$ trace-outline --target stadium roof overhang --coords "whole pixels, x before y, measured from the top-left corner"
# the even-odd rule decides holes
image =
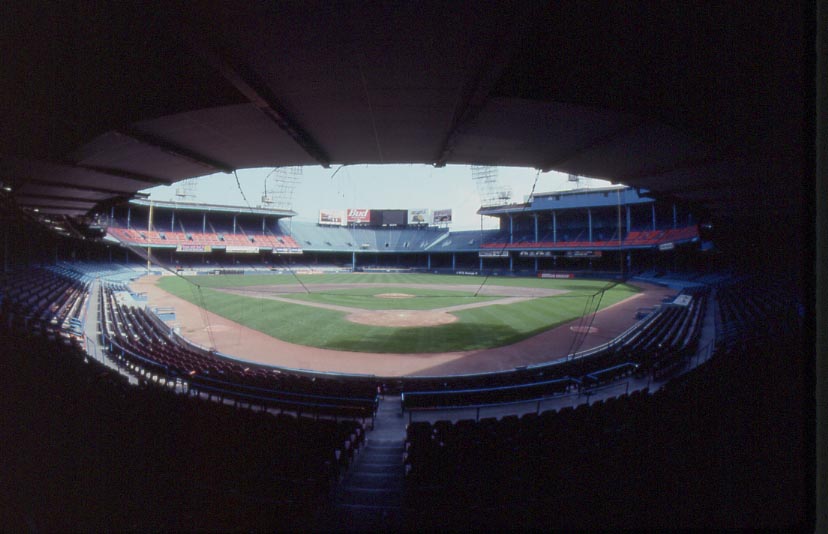
[[[489,4],[457,2],[379,3],[304,3],[211,3],[153,11],[142,6],[51,4],[48,9],[18,3],[4,17],[0,95],[0,184],[20,205],[52,213],[78,214],[146,188],[196,176],[261,166],[409,163],[525,166],[604,178],[696,203],[725,218],[753,212],[787,214],[799,209],[811,111],[805,98],[811,73],[807,53],[813,36],[807,9],[770,3],[745,6],[669,3],[638,5],[570,2]]]
[[[225,205],[220,205],[200,203],[192,203],[168,201],[152,201],[144,199],[134,199],[129,201],[130,205],[147,208],[152,207],[166,210],[183,211],[188,211],[202,213],[240,214],[253,215],[270,216],[279,218],[284,217],[292,217],[298,214],[292,210],[263,207],[245,207]]]

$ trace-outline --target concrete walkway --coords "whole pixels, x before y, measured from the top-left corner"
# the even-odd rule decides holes
[[[83,323],[83,327],[86,353],[101,364],[127,378],[130,384],[135,385],[139,383],[138,378],[117,365],[107,354],[106,350],[100,344],[101,325],[98,319],[99,317],[101,284],[100,280],[97,279],[90,284],[88,301]]]

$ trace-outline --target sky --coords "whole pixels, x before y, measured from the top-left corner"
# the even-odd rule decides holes
[[[453,209],[452,230],[480,229],[481,217],[475,213],[481,206],[480,194],[473,181],[470,166],[450,164],[440,169],[429,165],[366,165],[334,166],[328,170],[317,166],[302,167],[299,179],[292,196],[292,209],[298,214],[293,220],[317,222],[319,209],[367,208],[372,209]],[[255,207],[261,204],[266,179],[272,168],[238,170],[239,186],[232,174],[215,174],[195,179],[195,201],[212,204]],[[578,182],[569,182],[568,175],[552,171],[540,174],[533,168],[497,167],[498,190],[511,190],[511,202],[523,202],[530,193],[537,176],[536,193],[574,189],[576,187],[603,187],[611,183],[603,180],[583,178]],[[161,186],[146,190],[152,200],[176,201],[176,191],[181,187],[180,183],[172,186]],[[484,216],[482,224],[484,228],[496,228],[496,219]],[[269,191],[273,191],[274,186],[272,180],[267,185]]]

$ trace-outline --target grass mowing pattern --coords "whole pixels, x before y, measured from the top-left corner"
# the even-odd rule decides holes
[[[554,297],[533,299],[508,305],[495,305],[456,312],[457,322],[440,326],[420,328],[394,328],[356,324],[345,320],[345,313],[276,301],[226,294],[209,288],[298,283],[293,276],[266,275],[262,276],[208,276],[195,278],[201,289],[179,277],[163,277],[158,284],[162,289],[224,317],[288,342],[322,348],[366,352],[421,353],[482,349],[511,344],[583,315],[589,302],[595,305],[591,298],[607,282],[586,280],[556,280],[516,278],[490,278],[491,285],[526,287],[546,287],[570,290],[567,294]],[[342,274],[301,276],[303,283],[333,283],[468,284],[472,294],[483,279],[456,276],[391,274],[361,275]],[[638,292],[634,287],[621,284],[606,291],[601,300],[602,308],[623,300]],[[413,293],[411,288],[392,290],[386,287],[366,289],[377,293],[394,292]],[[397,310],[402,303],[421,299],[389,300]]]

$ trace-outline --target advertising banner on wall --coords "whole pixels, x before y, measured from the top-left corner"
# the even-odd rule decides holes
[[[569,273],[557,273],[543,272],[539,272],[538,275],[539,278],[554,279],[573,279],[575,274]]]
[[[576,258],[581,258],[602,257],[602,251],[598,250],[597,251],[591,250],[570,250],[565,252],[565,257]]]
[[[346,225],[346,215],[345,210],[339,209],[333,210],[320,210],[319,215],[319,225],[333,225],[342,226]]]
[[[479,251],[477,255],[481,258],[502,257],[509,257],[509,251],[500,249],[502,250],[495,250]]]
[[[180,244],[176,248],[176,252],[195,253],[209,253],[213,250],[210,245],[181,244]]]
[[[293,248],[277,247],[272,250],[272,254],[288,254],[299,255],[303,254],[303,249]]]
[[[412,209],[408,210],[408,224],[412,225],[423,224],[429,224],[429,210],[424,208],[419,208],[417,209]]]
[[[371,222],[371,213],[369,209],[361,208],[347,208],[347,224],[367,224]]]
[[[452,222],[452,209],[442,209],[440,210],[434,210],[433,213],[433,220],[432,218],[434,224],[447,223]]]
[[[552,257],[553,253],[550,251],[521,251],[519,254],[520,257],[526,257],[530,258],[539,257]]]
[[[226,253],[231,254],[255,254],[259,252],[259,247],[249,246],[239,246],[228,245],[226,248]]]

